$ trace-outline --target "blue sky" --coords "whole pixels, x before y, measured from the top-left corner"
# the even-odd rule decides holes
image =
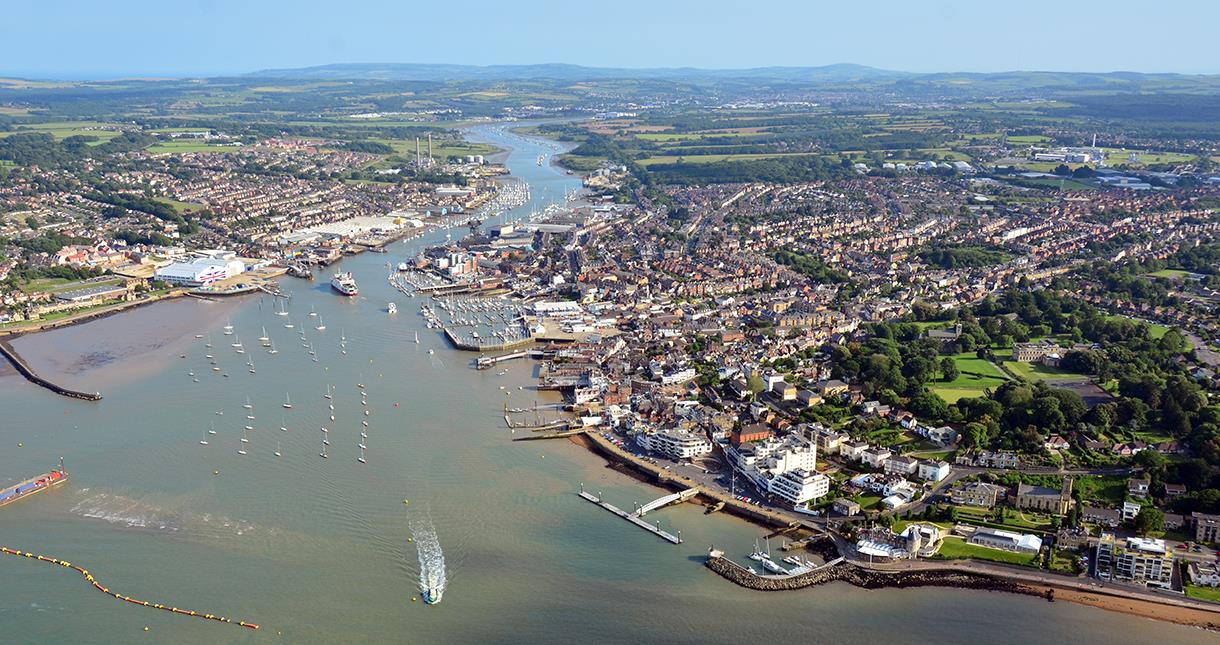
[[[127,75],[212,75],[336,63],[371,62],[488,64],[563,63],[611,67],[669,67],[738,68],[768,66],[809,66],[848,62],[914,72],[1038,70],[1218,73],[1220,60],[1210,32],[1220,23],[1220,3],[1213,0],[1142,1],[1042,0],[865,0],[825,2],[818,0],[605,0],[596,3],[585,0],[326,0],[5,0],[0,12],[0,74],[50,78],[109,77]]]

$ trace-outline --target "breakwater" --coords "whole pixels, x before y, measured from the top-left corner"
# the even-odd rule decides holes
[[[241,620],[234,621],[233,619],[208,613],[199,612],[166,605],[161,603],[153,603],[120,594],[112,591],[102,585],[87,569],[63,560],[21,551],[0,546],[0,553],[17,556],[57,565],[75,570],[96,589],[117,599],[133,604],[168,611],[173,613],[237,625],[254,630],[258,630],[260,625]]]
[[[755,573],[713,551],[705,561],[705,566],[730,581],[745,588],[761,591],[781,591],[801,589],[833,582],[845,582],[865,589],[906,588],[934,586],[1005,592],[1043,597],[1053,600],[1053,590],[1047,592],[1012,580],[987,574],[941,569],[928,569],[886,572],[867,569],[848,562],[844,562],[789,576],[764,576]]]
[[[97,401],[102,399],[101,393],[87,393],[73,390],[56,384],[38,375],[15,350],[7,340],[0,340],[0,352],[26,379],[51,391],[64,396],[90,401]]]

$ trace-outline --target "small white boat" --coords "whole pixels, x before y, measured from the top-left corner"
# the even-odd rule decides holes
[[[234,329],[230,321],[223,328],[224,335],[232,335]]]
[[[277,440],[277,447],[275,452],[273,454],[277,457],[282,457],[280,444]]]
[[[415,331],[414,336],[414,341],[417,345],[420,341],[419,338],[418,333],[419,332]]]
[[[390,301],[387,306],[387,313],[392,315],[398,313],[398,309],[396,303]]]
[[[286,400],[282,405],[282,407],[286,409],[290,409],[293,407],[290,398],[289,394],[286,393]]]
[[[207,439],[207,435],[205,434],[204,438],[199,441],[200,445],[204,445],[205,446],[209,445],[209,443]]]
[[[327,391],[325,395],[324,393],[324,399],[328,399],[328,400],[332,399],[332,389],[330,385],[328,383],[327,387]],[[333,404],[331,407],[332,411],[333,409]]]
[[[252,405],[249,398],[248,396],[246,402],[242,407],[248,409],[252,409]]]
[[[257,339],[261,342],[265,343],[269,341],[269,338],[266,331],[265,327],[266,326],[262,327],[262,335]]]

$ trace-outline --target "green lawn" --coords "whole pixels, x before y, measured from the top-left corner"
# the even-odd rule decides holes
[[[952,356],[960,373],[955,380],[947,382],[940,381],[929,384],[930,388],[948,402],[952,403],[961,398],[982,396],[985,389],[994,389],[1008,380],[1007,376],[989,362],[979,358],[973,353],[964,353]]]
[[[946,536],[939,551],[934,557],[940,559],[954,559],[969,558],[1013,564],[1024,566],[1034,566],[1038,555],[1032,554],[1016,553],[969,544],[957,536]]]
[[[1083,382],[1088,380],[1088,376],[1072,373],[1058,368],[1046,366],[1040,363],[1031,363],[1011,361],[1004,363],[1004,367],[1018,377],[1031,381],[1043,380],[1049,382]]]
[[[1082,476],[1075,478],[1073,484],[1074,489],[1080,493],[1082,499],[1096,502],[1090,505],[1110,507],[1121,504],[1126,495],[1126,479],[1120,476]]]
[[[1220,602],[1220,588],[1204,587],[1190,585],[1185,586],[1185,593],[1188,597],[1196,599],[1214,602]]]
[[[1174,269],[1164,269],[1146,274],[1153,277],[1177,279],[1183,278],[1189,275],[1190,272]]]
[[[202,204],[183,202],[165,197],[156,197],[155,200],[168,205],[174,208],[176,212],[183,213],[187,213],[197,211],[204,208]]]
[[[1136,322],[1149,326],[1149,334],[1152,339],[1160,339],[1168,332],[1170,328],[1164,325],[1133,319],[1125,316],[1117,315],[1110,315],[1106,318],[1117,320],[1133,320]]]

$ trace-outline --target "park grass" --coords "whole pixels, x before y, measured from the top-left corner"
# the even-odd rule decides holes
[[[988,361],[979,358],[973,353],[963,353],[952,356],[960,373],[954,381],[933,383],[928,386],[946,401],[951,403],[963,398],[983,396],[985,390],[997,388],[1009,379],[1006,375]]]
[[[1149,334],[1152,339],[1156,340],[1164,337],[1170,328],[1164,325],[1135,319],[1120,315],[1108,315],[1107,318],[1117,320],[1130,320],[1148,326],[1149,330]]]
[[[1220,588],[1207,587],[1191,585],[1185,586],[1185,593],[1187,597],[1200,600],[1220,603]]]
[[[189,213],[201,210],[205,207],[201,204],[178,201],[167,197],[156,197],[155,200],[168,205],[174,208],[177,213]]]
[[[1059,368],[1047,366],[1040,363],[1033,363],[1013,361],[1004,362],[1004,368],[1019,378],[1033,382],[1041,380],[1051,383],[1085,382],[1089,380],[1087,376],[1066,371]]]
[[[935,393],[948,403],[952,404],[961,399],[982,397],[984,393],[982,389],[968,388],[955,388],[933,384],[928,387]]]
[[[1015,553],[966,543],[963,539],[957,536],[946,536],[943,540],[941,548],[933,558],[940,559],[961,559],[968,558],[1012,564],[1023,566],[1035,566],[1037,554]]]
[[[1163,269],[1146,274],[1153,277],[1180,279],[1190,275],[1190,272],[1184,270],[1172,269]]]

